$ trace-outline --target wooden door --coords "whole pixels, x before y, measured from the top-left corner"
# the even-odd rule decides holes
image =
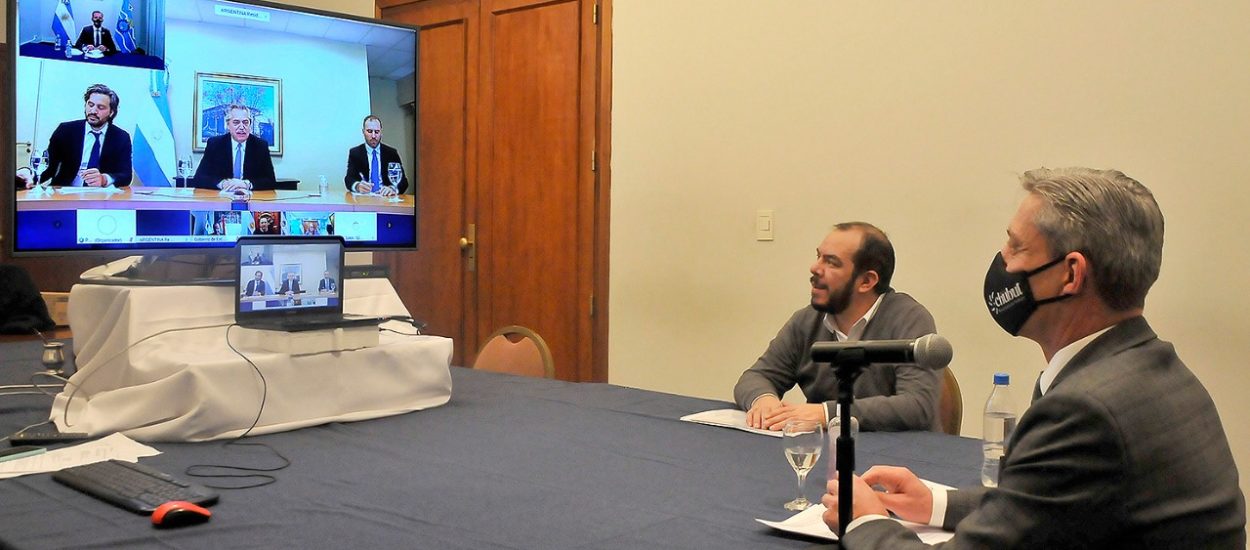
[[[592,165],[596,124],[596,34],[592,0],[482,0],[479,113],[480,151],[478,194],[478,330],[483,336],[500,327],[515,324],[529,327],[545,338],[551,349],[558,379],[594,380],[591,303],[594,288],[595,180]]]
[[[456,338],[456,364],[471,365],[485,337],[500,327],[516,324],[534,329],[550,344],[558,378],[581,381],[607,381],[607,259],[609,198],[606,165],[610,107],[610,38],[601,20],[611,15],[607,0],[601,15],[595,0],[377,0],[383,18],[422,26],[420,49],[419,180],[420,252],[390,254],[402,298],[414,314],[431,320],[431,332]],[[463,250],[451,248],[463,237],[472,237],[475,245]]]
[[[418,251],[380,255],[379,262],[392,266],[392,278],[411,314],[429,323],[425,333],[451,337],[455,343],[453,365],[469,365],[477,348],[475,316],[475,275],[471,248],[461,249],[460,238],[469,236],[468,226],[474,216],[472,195],[476,178],[476,140],[473,125],[477,76],[478,10],[476,1],[441,0],[401,5],[386,12],[387,19],[420,26],[418,70],[418,190]]]

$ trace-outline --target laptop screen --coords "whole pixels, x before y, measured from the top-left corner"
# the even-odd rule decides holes
[[[239,239],[236,247],[238,267],[236,301],[236,317],[244,318],[286,317],[308,313],[342,313],[342,299],[341,288],[344,247],[342,237],[301,237],[263,238],[246,237]]]

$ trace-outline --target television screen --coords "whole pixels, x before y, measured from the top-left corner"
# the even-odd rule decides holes
[[[12,240],[15,254],[132,250],[159,251],[230,247],[242,235],[339,235],[354,249],[416,248],[416,28],[272,4],[213,0],[9,0],[9,41],[13,55],[11,152],[16,169]]]

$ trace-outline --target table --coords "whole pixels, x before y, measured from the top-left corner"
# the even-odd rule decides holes
[[[224,492],[208,524],[169,531],[153,530],[147,519],[97,501],[39,475],[0,481],[0,546],[32,547],[221,548],[260,547],[313,548],[533,548],[550,549],[719,548],[810,548],[815,541],[783,535],[752,520],[788,518],[782,504],[794,497],[794,474],[784,460],[778,439],[678,421],[679,416],[730,404],[609,385],[526,378],[451,367],[454,389],[451,401],[443,407],[369,421],[330,424],[246,439],[269,444],[291,459],[291,466],[276,473],[277,483],[254,489]],[[979,441],[936,433],[864,433],[857,441],[861,469],[875,463],[908,464],[923,477],[958,486],[979,483]],[[141,462],[177,475],[195,463],[272,465],[277,460],[262,450],[211,443],[152,444],[164,453]],[[0,434],[46,418],[48,397],[0,397]],[[37,342],[0,345],[0,383],[12,383],[39,366]],[[807,495],[815,498],[825,479],[826,459],[822,458],[808,480]]]
[[[146,69],[161,70],[165,68],[164,60],[158,57],[132,53],[128,54],[118,53],[96,59],[88,58],[80,54],[71,58],[77,61],[94,64],[144,68]],[[20,56],[62,60],[67,59],[63,50],[56,50],[54,44],[41,42],[28,42],[20,46],[19,50]]]
[[[16,207],[18,211],[37,210],[95,209],[192,210],[196,209],[266,211],[297,211],[370,212],[415,215],[414,195],[399,195],[398,203],[381,196],[353,194],[345,190],[332,190],[324,195],[295,190],[271,190],[254,192],[250,201],[236,203],[229,197],[222,197],[219,191],[206,189],[129,186],[110,191],[78,191],[71,193],[41,194],[28,190],[19,190],[16,195]]]

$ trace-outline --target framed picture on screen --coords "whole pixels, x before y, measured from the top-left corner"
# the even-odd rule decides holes
[[[268,144],[271,156],[283,155],[282,92],[282,80],[255,76],[218,73],[196,73],[195,86],[193,126],[193,152],[203,152],[209,139],[228,133],[225,120],[226,110],[231,104],[242,104],[251,111],[253,122],[251,133],[265,140]]]

